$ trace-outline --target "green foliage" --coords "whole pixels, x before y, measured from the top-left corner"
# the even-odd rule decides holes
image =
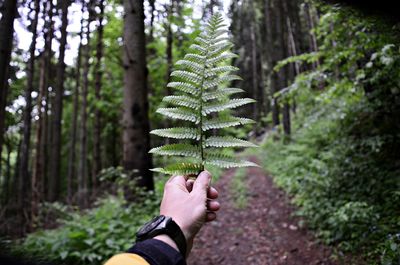
[[[64,211],[64,216],[58,221],[61,227],[51,230],[41,230],[29,235],[18,247],[15,247],[15,252],[38,259],[51,260],[60,264],[102,264],[109,258],[117,253],[125,251],[131,246],[134,241],[135,234],[139,227],[158,213],[160,200],[152,193],[136,190],[135,192],[140,199],[133,203],[125,201],[122,189],[126,189],[127,177],[120,175],[118,176],[119,169],[109,169],[102,173],[103,180],[112,179],[119,183],[119,192],[117,196],[109,195],[97,201],[95,208],[83,212],[73,211]],[[58,205],[57,208],[66,208]]]
[[[272,140],[282,138],[278,132],[271,133],[263,146],[263,150],[260,156],[265,158],[263,164],[275,177],[275,182],[293,195],[293,200],[299,207],[298,214],[305,217],[311,227],[317,230],[317,235],[327,243],[338,245],[340,249],[362,254],[369,264],[398,264],[400,257],[398,232],[400,228],[399,207],[400,203],[399,190],[400,163],[398,154],[400,139],[400,47],[393,43],[398,43],[398,38],[382,22],[358,17],[346,9],[336,8],[329,8],[322,6],[323,15],[315,31],[320,43],[318,53],[305,54],[289,58],[277,64],[276,70],[288,63],[301,62],[306,64],[318,61],[320,66],[298,76],[293,84],[275,96],[285,96],[290,100],[295,99],[299,110],[294,122],[297,129],[293,136],[293,141],[287,145],[282,142]]]
[[[236,56],[230,51],[232,44],[226,36],[228,32],[223,24],[223,20],[221,14],[217,14],[212,17],[207,25],[206,30],[195,39],[195,43],[190,46],[192,53],[185,54],[184,59],[177,61],[176,66],[180,68],[171,73],[172,82],[168,83],[167,87],[175,89],[176,94],[164,97],[163,102],[167,107],[158,108],[157,112],[169,118],[190,122],[186,127],[179,127],[154,130],[150,133],[163,137],[185,140],[181,143],[175,143],[154,148],[149,152],[160,155],[188,157],[192,159],[162,168],[156,168],[152,170],[168,174],[197,174],[207,166],[212,165],[224,168],[236,167],[257,166],[254,163],[237,159],[225,152],[220,151],[219,148],[234,147],[253,147],[257,146],[250,142],[230,136],[216,136],[210,135],[209,130],[231,127],[251,123],[250,119],[232,117],[229,110],[254,102],[251,98],[240,98],[230,99],[229,96],[244,91],[238,88],[230,88],[225,85],[232,81],[241,79],[240,77],[230,73],[239,69],[228,64],[228,60]]]

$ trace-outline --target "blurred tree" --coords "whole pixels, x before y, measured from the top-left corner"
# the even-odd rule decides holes
[[[146,62],[144,20],[144,6],[142,0],[136,1],[124,0],[124,8],[125,12],[124,23],[124,51],[123,64],[125,72],[124,76],[123,127],[123,165],[125,170],[132,172],[132,175],[137,181],[138,186],[143,187],[150,190],[154,189],[152,172],[149,170],[152,166],[152,161],[151,156],[148,152],[150,147],[148,103],[147,76]]]

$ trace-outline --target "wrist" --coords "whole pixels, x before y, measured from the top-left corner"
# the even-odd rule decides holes
[[[158,235],[153,238],[156,239],[165,243],[172,247],[179,252],[180,251],[177,245],[173,239],[167,235],[165,234],[160,234],[162,235]]]

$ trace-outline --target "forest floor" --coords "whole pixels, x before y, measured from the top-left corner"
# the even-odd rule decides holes
[[[300,219],[293,216],[295,209],[286,193],[274,186],[272,179],[260,168],[248,168],[243,183],[246,187],[247,202],[245,207],[238,207],[235,198],[236,194],[230,193],[232,180],[235,175],[235,170],[227,170],[214,185],[219,190],[221,207],[217,220],[206,225],[197,237],[190,257],[188,261],[188,265],[209,265],[220,264],[239,265],[243,264],[266,265],[279,265],[283,264],[294,265],[327,265],[342,264],[331,260],[332,249],[319,243],[306,228],[299,226]],[[257,162],[253,156],[252,161]]]

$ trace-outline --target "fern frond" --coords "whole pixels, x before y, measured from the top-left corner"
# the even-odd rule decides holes
[[[183,156],[188,157],[201,158],[201,154],[200,149],[198,146],[187,144],[169,144],[171,145],[166,145],[154,148],[153,148],[148,152],[155,154],[171,156]]]
[[[252,162],[238,159],[228,156],[216,154],[209,154],[206,156],[205,163],[207,165],[212,165],[217,166],[223,168],[245,167],[256,166],[254,167],[259,167],[258,165]]]
[[[200,93],[197,88],[193,85],[188,83],[182,82],[171,82],[167,84],[167,87],[174,88],[178,90],[186,93],[191,94],[195,96],[199,96],[200,94]]]
[[[200,53],[200,55],[205,55],[207,52],[206,48],[203,47],[197,44],[192,44],[189,48]]]
[[[176,65],[183,66],[187,68],[194,72],[201,72],[203,70],[204,66],[196,62],[191,61],[187,60],[180,60],[176,62]]]
[[[168,83],[167,87],[172,88],[179,93],[164,97],[163,102],[173,107],[158,108],[157,112],[169,118],[180,120],[189,123],[181,127],[153,130],[151,133],[157,136],[187,141],[183,143],[165,145],[151,149],[151,153],[170,156],[180,156],[194,158],[195,162],[175,164],[164,168],[157,168],[152,170],[168,174],[197,174],[204,169],[204,165],[214,165],[225,168],[248,166],[256,166],[256,164],[225,155],[222,148],[255,147],[256,145],[248,141],[228,136],[211,136],[210,130],[225,128],[253,123],[252,119],[233,117],[230,110],[254,102],[251,98],[235,98],[231,100],[230,96],[244,91],[238,88],[226,87],[231,81],[242,80],[241,77],[231,73],[240,70],[229,62],[238,56],[230,51],[233,45],[229,36],[229,32],[226,28],[222,15],[216,13],[209,21],[205,30],[196,37],[195,43],[190,46],[191,51],[176,63],[177,70],[172,72],[173,82]]]
[[[203,86],[205,90],[215,87],[216,87],[224,83],[230,82],[236,80],[241,80],[243,79],[239,76],[235,75],[226,75],[219,77],[208,81],[208,80],[204,82]]]
[[[197,140],[197,142],[200,138],[200,135],[197,129],[193,128],[177,127],[178,128],[174,128],[160,129],[153,130],[149,133],[162,137],[166,138],[183,139],[190,139]]]
[[[227,109],[231,109],[239,107],[250,103],[254,103],[256,101],[255,100],[248,98],[245,98],[241,99],[232,99],[226,102],[222,102],[205,103],[205,105],[202,110],[202,115],[205,116],[208,114],[215,112],[220,112]]]
[[[181,106],[189,108],[196,110],[199,109],[198,102],[196,99],[188,97],[189,96],[166,96],[165,98],[164,96],[163,102],[166,102],[172,104],[176,106]]]
[[[189,53],[184,56],[184,59],[189,60],[194,62],[203,61],[206,59],[206,56],[197,54]]]
[[[236,54],[231,52],[227,52],[222,54],[214,58],[210,58],[207,62],[210,66],[211,65],[217,64],[230,59],[236,58],[239,56]]]
[[[168,117],[175,119],[183,120],[192,122],[196,124],[198,124],[200,120],[200,118],[194,113],[192,111],[181,108],[158,108],[156,112]]]
[[[250,119],[246,118],[235,117],[221,118],[218,117],[213,119],[204,121],[202,125],[202,131],[206,131],[214,129],[218,129],[232,127],[241,125],[252,124],[254,123],[254,121]]]
[[[239,68],[232,66],[221,66],[217,67],[210,69],[206,72],[206,77],[210,77],[215,76],[222,73],[237,71],[239,70]]]
[[[204,102],[214,99],[222,98],[223,99],[228,96],[233,94],[240,93],[244,92],[245,91],[239,88],[220,88],[222,89],[218,89],[215,91],[207,92],[203,93],[202,98]]]
[[[179,164],[174,164],[166,167],[164,168],[158,168],[152,169],[152,171],[159,172],[164,174],[177,175],[197,175],[202,169],[202,164],[200,163],[177,163]]]
[[[177,77],[185,81],[186,82],[190,82],[194,84],[198,84],[201,82],[202,78],[202,77],[195,73],[194,73],[187,71],[179,70],[175,70],[177,71],[173,71],[171,74],[172,77]]]
[[[230,137],[226,136],[225,137],[217,136],[213,136],[208,138],[207,138],[204,143],[205,148],[206,147],[256,147],[258,146],[248,141],[242,140],[234,137]]]

